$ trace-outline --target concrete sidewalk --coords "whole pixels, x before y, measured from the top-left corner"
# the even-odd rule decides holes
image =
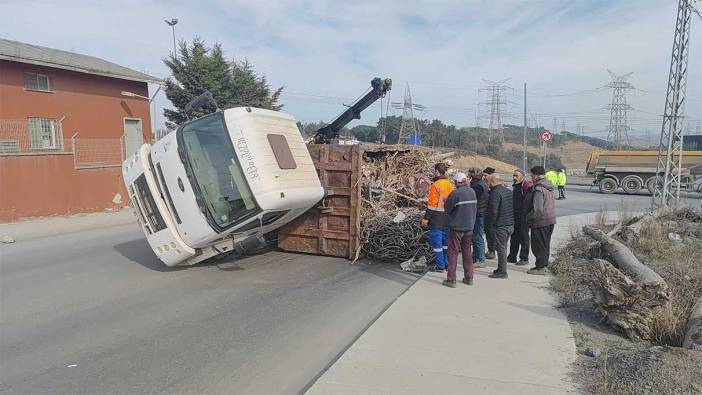
[[[82,231],[109,227],[133,223],[135,227],[134,229],[138,229],[137,220],[131,208],[125,208],[118,211],[110,212],[92,213],[31,219],[7,223],[0,223],[0,238],[8,236],[17,241],[27,240],[41,238],[55,235],[72,233]]]
[[[528,267],[509,266],[509,280],[487,278],[495,266],[494,261],[491,267],[476,270],[474,287],[459,283],[455,290],[440,285],[445,274],[428,273],[399,298],[317,381],[309,390],[308,394],[460,394],[553,393],[576,392],[568,376],[571,363],[576,359],[576,350],[570,326],[564,314],[554,307],[554,299],[548,289],[549,276],[532,276],[525,273]],[[568,239],[573,228],[593,221],[596,213],[559,217],[552,246]]]

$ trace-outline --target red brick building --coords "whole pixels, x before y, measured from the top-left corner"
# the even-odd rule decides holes
[[[150,114],[149,83],[160,84],[158,78],[94,57],[7,40],[0,39],[0,222],[13,221],[25,217],[46,216],[99,211],[121,207],[128,202],[121,176],[121,162],[123,157],[132,153],[145,141],[151,141],[152,129]]]

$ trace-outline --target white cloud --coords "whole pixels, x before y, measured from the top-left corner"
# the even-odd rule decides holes
[[[499,80],[510,77],[509,84],[518,89],[510,100],[516,103],[507,107],[508,121],[521,123],[521,88],[524,81],[529,83],[530,111],[539,113],[541,123],[551,127],[553,115],[565,120],[571,130],[580,121],[590,133],[606,127],[608,114],[600,109],[607,104],[609,92],[595,89],[608,82],[607,67],[619,73],[634,72],[630,82],[649,93],[636,92],[630,97],[632,105],[647,113],[662,113],[674,22],[676,2],[651,0],[605,1],[443,1],[333,1],[218,1],[128,2],[13,1],[0,4],[6,17],[0,31],[2,37],[94,55],[162,77],[168,73],[160,60],[172,50],[171,32],[162,19],[176,17],[181,21],[176,27],[177,37],[191,39],[197,34],[211,43],[220,42],[231,57],[247,57],[275,86],[286,85],[285,110],[304,120],[328,120],[343,109],[342,105],[365,90],[373,76],[394,78],[393,101],[401,99],[405,81],[410,81],[414,99],[430,108],[426,115],[461,125],[473,125],[481,79]],[[702,119],[702,21],[694,20],[690,59],[688,116]],[[632,114],[632,125],[640,131],[661,128],[656,116],[639,112]],[[373,123],[380,110],[377,104],[365,112],[363,122]],[[555,97],[551,95],[575,92],[583,94]],[[162,97],[156,104],[167,105]]]

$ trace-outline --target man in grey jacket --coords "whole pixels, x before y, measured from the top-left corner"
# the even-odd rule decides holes
[[[544,178],[545,170],[542,166],[536,166],[530,169],[533,185],[525,197],[524,206],[524,210],[526,217],[526,222],[530,229],[531,235],[531,249],[536,258],[536,266],[528,271],[528,274],[545,275],[550,257],[550,246],[551,238],[556,222],[554,187],[550,181]]]
[[[508,241],[510,236],[514,230],[514,218],[512,192],[506,188],[499,174],[495,173],[488,176],[487,181],[490,188],[486,224],[487,233],[492,240],[495,248],[498,260],[498,264],[497,269],[488,277],[495,278],[507,278],[507,257]]]
[[[463,172],[458,172],[453,177],[456,184],[456,188],[448,197],[445,203],[445,212],[449,222],[448,270],[447,279],[443,283],[444,286],[455,288],[456,284],[457,256],[459,251],[461,251],[464,274],[463,282],[468,285],[473,285],[473,271],[472,246],[473,230],[475,225],[477,212],[477,201],[475,192],[468,184],[468,177]]]

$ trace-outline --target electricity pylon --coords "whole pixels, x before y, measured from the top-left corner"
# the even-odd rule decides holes
[[[407,83],[404,95],[404,99],[402,103],[397,102],[393,102],[392,105],[394,108],[403,110],[401,125],[398,138],[398,144],[408,143],[408,136],[412,135],[415,136],[418,134],[416,119],[414,115],[414,110],[421,111],[425,110],[425,107],[419,104],[413,104],[409,84]]]
[[[687,70],[689,50],[690,28],[693,12],[699,16],[700,12],[693,7],[694,0],[679,0],[671,59],[665,106],[662,125],[654,192],[651,204],[656,207],[678,206],[679,201],[682,171],[683,133],[687,79]]]
[[[618,75],[610,70],[607,70],[613,80],[604,87],[612,88],[612,99],[608,109],[610,109],[610,118],[607,141],[612,149],[617,150],[621,150],[623,146],[629,144],[628,132],[630,128],[628,125],[627,113],[633,108],[627,103],[626,94],[627,89],[634,89],[634,86],[626,80],[634,73],[629,73],[622,75]]]

